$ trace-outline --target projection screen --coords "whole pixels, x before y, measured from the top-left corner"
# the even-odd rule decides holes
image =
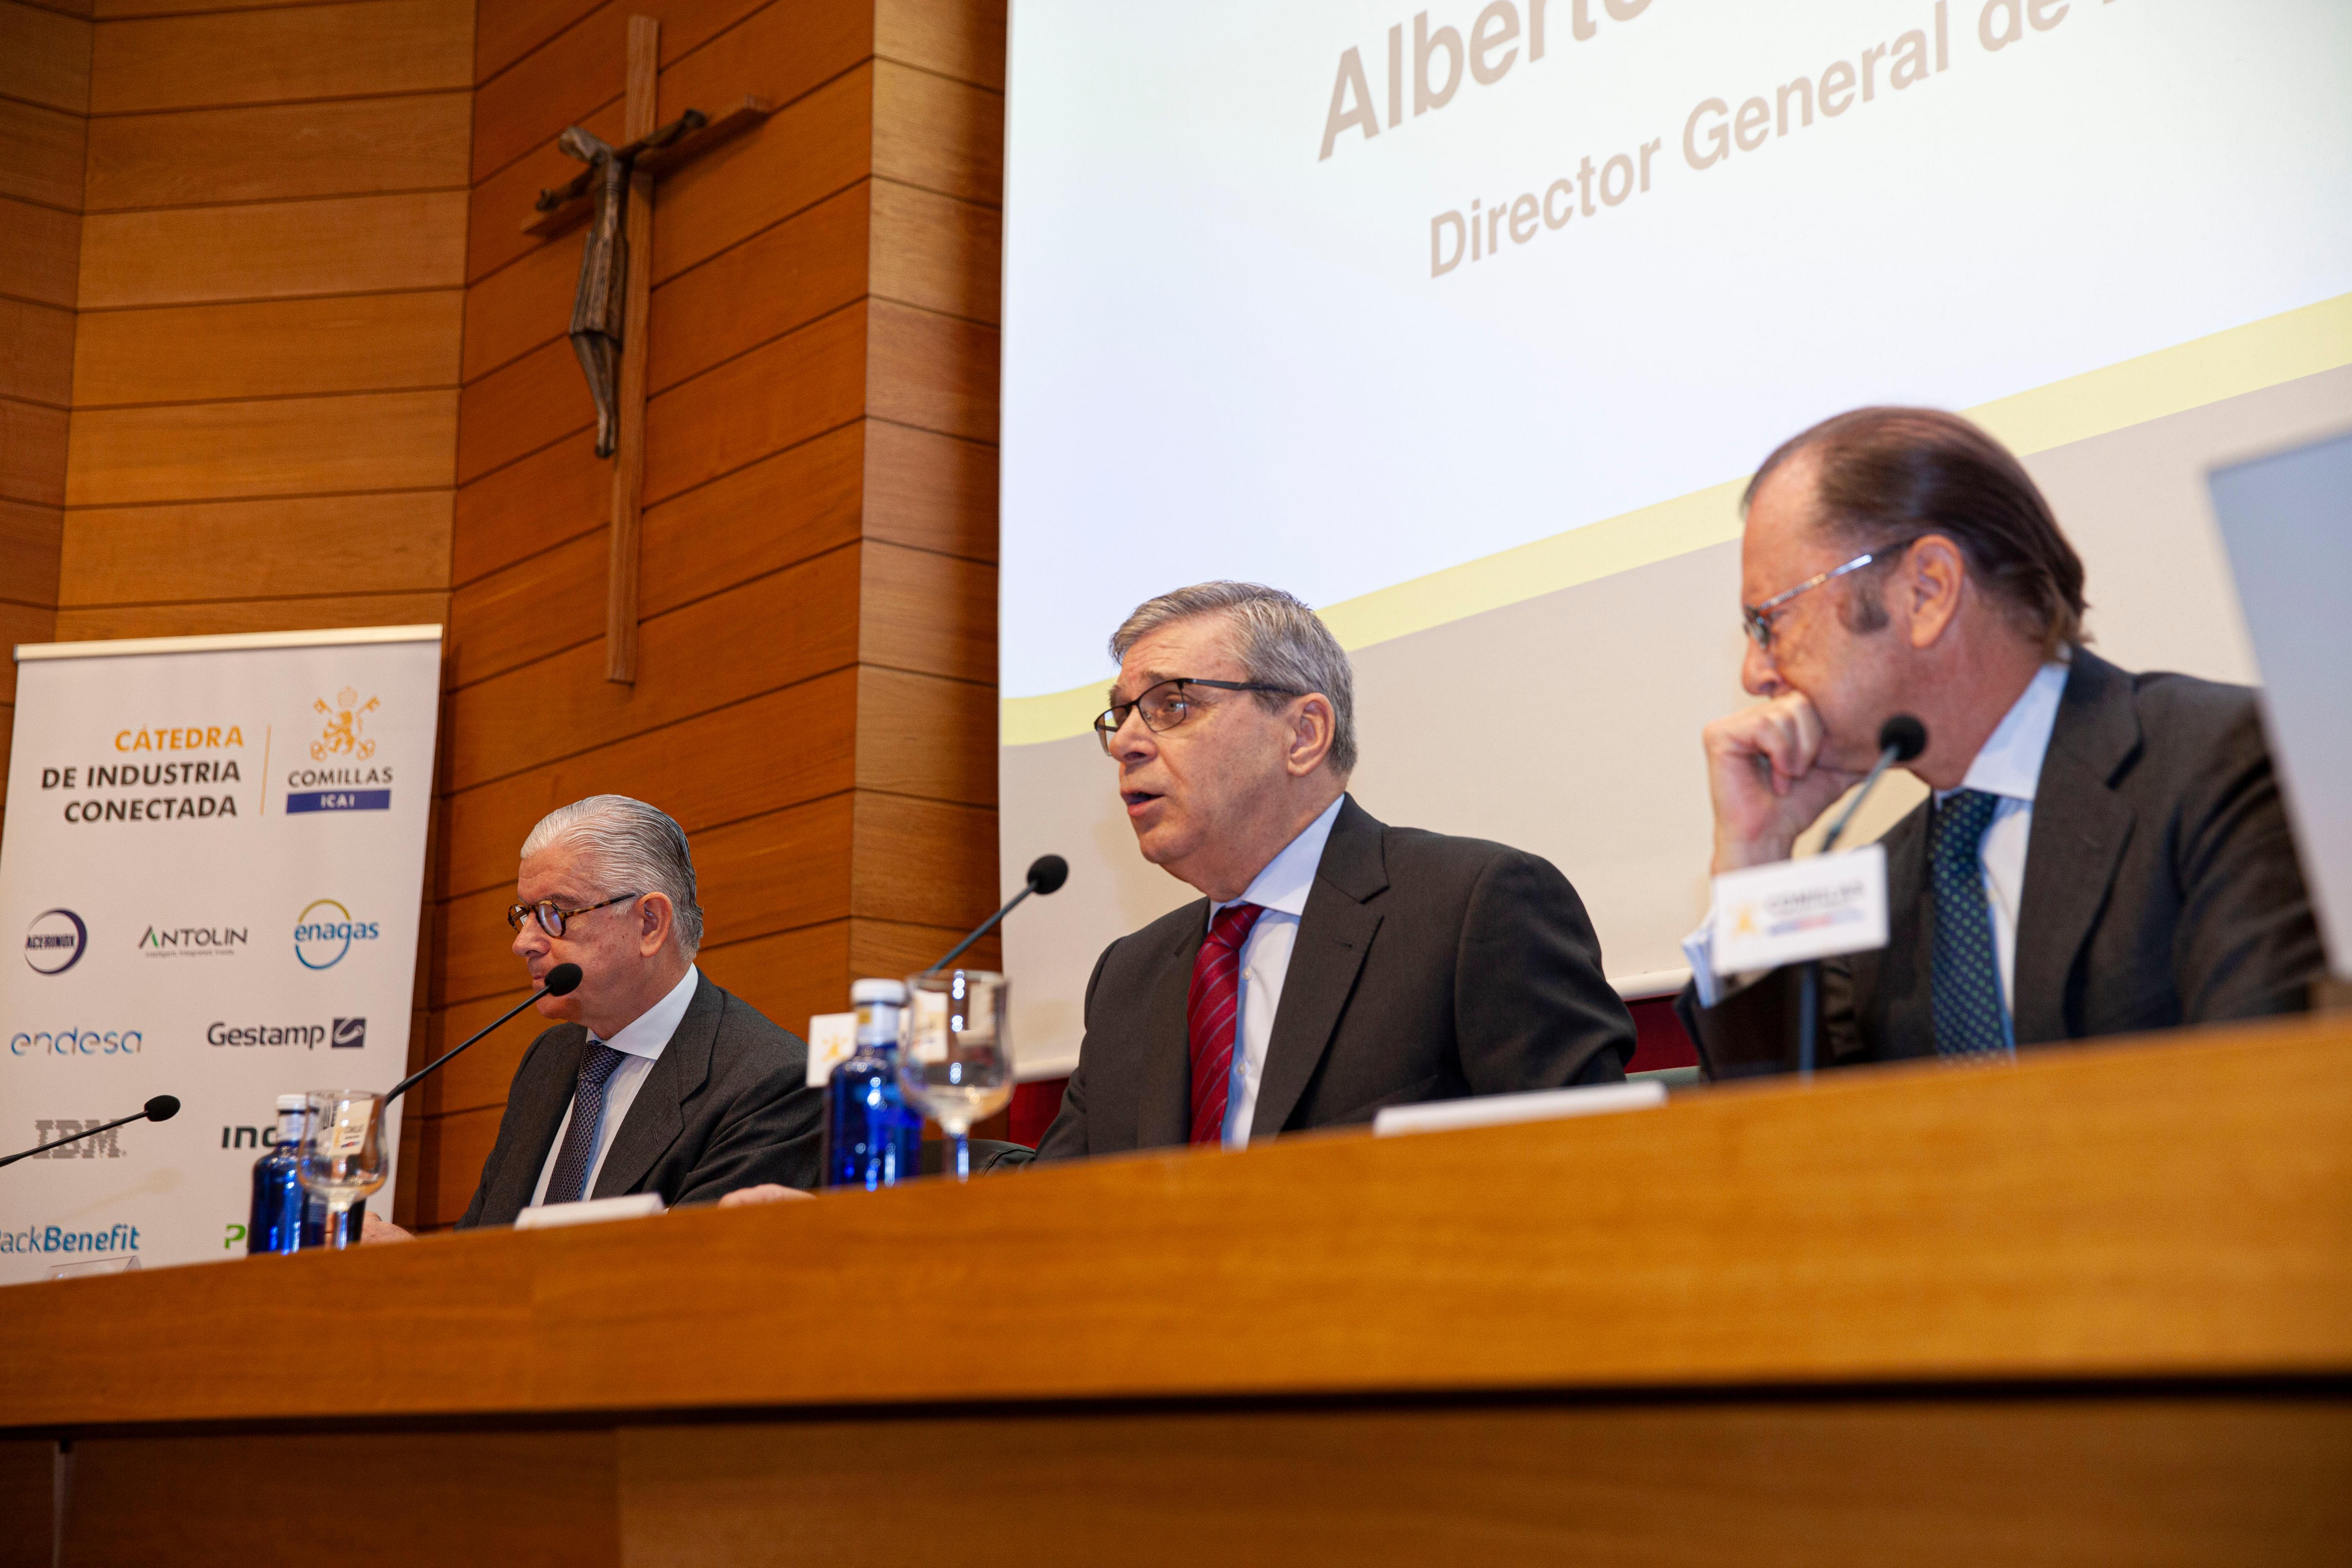
[[[1191,0],[1178,7],[1013,0],[1009,47],[1002,468],[1001,852],[1008,889],[1041,851],[1070,858],[1069,886],[1013,917],[1005,941],[1024,1077],[1066,1072],[1076,1058],[1085,982],[1105,944],[1195,894],[1139,859],[1090,724],[1115,669],[1104,640],[1132,605],[1171,586],[1222,576],[1276,584],[1318,606],[1357,661],[1363,753],[1352,790],[1382,820],[1510,841],[1552,858],[1584,895],[1621,991],[1655,995],[1681,982],[1679,942],[1705,910],[1708,826],[1697,730],[1738,703],[1737,499],[1743,478],[1780,438],[1840,408],[1891,401],[1966,410],[2026,457],[2087,563],[2095,646],[2121,664],[2251,681],[2254,666],[2201,480],[2212,464],[2352,424],[2352,11],[2339,0]]]

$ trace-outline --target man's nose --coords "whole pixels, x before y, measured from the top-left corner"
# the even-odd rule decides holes
[[[1150,760],[1156,752],[1156,735],[1143,721],[1139,711],[1131,710],[1113,734],[1113,755],[1124,766],[1136,764]]]
[[[511,949],[517,956],[528,959],[546,950],[546,941],[539,927],[535,915],[527,914],[515,930]]]
[[[1787,689],[1786,683],[1779,672],[1770,654],[1751,637],[1747,640],[1742,667],[1742,686],[1748,694],[1761,698],[1777,697]]]

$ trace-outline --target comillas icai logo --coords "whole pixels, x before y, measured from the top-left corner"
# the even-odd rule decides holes
[[[346,907],[332,900],[313,900],[299,914],[294,931],[295,949],[299,961],[311,970],[323,970],[334,966],[347,954],[353,941],[376,941],[381,933],[378,922],[355,921]]]

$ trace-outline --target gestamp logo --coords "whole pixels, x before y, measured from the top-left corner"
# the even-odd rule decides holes
[[[28,929],[26,942],[26,963],[37,973],[48,975],[59,974],[75,966],[88,947],[88,929],[79,916],[69,910],[53,909],[37,916]]]
[[[337,1017],[332,1020],[331,1027],[331,1048],[362,1048],[366,1042],[366,1019],[362,1017]]]
[[[381,935],[378,922],[354,921],[347,908],[333,900],[312,900],[299,914],[294,931],[295,949],[299,961],[311,970],[325,970],[341,962],[354,941],[375,941]]]

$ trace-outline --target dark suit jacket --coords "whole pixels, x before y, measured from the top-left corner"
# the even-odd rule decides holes
[[[612,1141],[591,1197],[657,1191],[668,1205],[712,1201],[730,1191],[767,1182],[813,1190],[819,1184],[824,1094],[805,1085],[806,1048],[803,1042],[704,977],[700,976],[685,1016],[643,1083]],[[584,1026],[567,1022],[542,1032],[527,1050],[516,1074],[493,1149],[459,1228],[510,1224],[530,1200],[572,1095],[587,1036]]]
[[[2129,674],[2078,647],[2062,699],[2033,805],[2016,942],[2013,1023],[2019,1047],[2298,1011],[2325,971],[2323,952],[2251,690],[2172,674]],[[1933,913],[1927,859],[1927,803],[1887,833],[1890,942],[1885,949],[1822,962],[1821,1062],[1840,1065],[1935,1055],[1931,982]],[[1795,1064],[1795,969],[1778,971],[1706,1010],[1689,985],[1677,1005],[1712,1076],[1773,1070]]]
[[[1601,973],[1600,946],[1576,891],[1549,861],[1497,844],[1383,826],[1348,797],[1333,825],[1294,942],[1252,1123],[1253,1142],[1286,1131],[1369,1121],[1381,1106],[1620,1079],[1635,1046],[1632,1017]],[[1080,1059],[1037,1154],[1041,1160],[1186,1143],[1191,1116],[1186,1005],[1193,963],[1205,935],[1209,901],[1195,900],[1113,944],[1101,956],[1089,984]]]

